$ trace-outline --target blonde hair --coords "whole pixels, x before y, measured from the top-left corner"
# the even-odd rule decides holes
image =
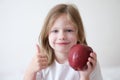
[[[52,64],[53,60],[54,62],[54,52],[52,48],[50,47],[48,39],[49,30],[50,30],[54,22],[59,16],[63,14],[67,14],[68,18],[73,22],[78,31],[77,32],[78,36],[77,34],[78,39],[78,43],[87,45],[86,38],[85,39],[85,34],[83,24],[81,18],[81,17],[78,10],[76,6],[72,4],[59,4],[57,5],[51,9],[47,16],[45,20],[45,22],[42,28],[41,32],[39,36],[39,41],[42,53],[47,54],[49,62],[49,65]]]

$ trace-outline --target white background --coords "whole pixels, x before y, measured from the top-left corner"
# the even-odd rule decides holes
[[[11,76],[15,74],[17,76],[15,80],[23,80],[21,79],[23,78],[18,75],[22,73],[24,74],[24,72],[32,57],[35,53],[36,49],[35,45],[38,43],[38,37],[45,18],[45,17],[50,9],[54,6],[59,3],[72,3],[76,4],[79,9],[80,12],[83,20],[84,28],[85,26],[86,35],[88,43],[94,50],[97,54],[98,59],[102,68],[106,67],[120,67],[120,60],[119,62],[120,54],[120,35],[119,37],[120,31],[120,1],[118,0],[42,0],[0,0],[0,80],[7,80],[6,75],[10,75]],[[7,79],[9,80],[13,80],[11,79]]]

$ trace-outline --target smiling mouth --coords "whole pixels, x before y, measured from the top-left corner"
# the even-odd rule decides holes
[[[68,45],[70,43],[66,42],[60,42],[62,43],[57,43],[55,44],[62,45]]]

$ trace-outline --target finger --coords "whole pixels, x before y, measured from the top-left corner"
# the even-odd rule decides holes
[[[47,62],[42,62],[41,65],[43,66],[47,66]]]
[[[91,64],[92,62],[92,65],[95,65],[96,64],[96,60],[92,59],[94,58],[89,57],[88,60]]]
[[[38,53],[40,53],[40,48],[38,44],[36,44],[37,52]]]
[[[46,59],[47,60],[48,59],[46,55],[43,54],[42,56],[40,53],[40,58],[42,59]]]
[[[90,53],[90,57],[94,59],[95,60],[97,60],[97,56],[96,53],[92,52],[94,53]]]
[[[48,66],[48,62],[47,61],[43,61],[39,63],[41,64],[39,66],[43,67],[47,67]]]
[[[41,69],[43,69],[47,67],[47,65],[48,67],[47,62],[41,62],[36,65]]]
[[[90,62],[87,62],[87,66],[88,70],[92,69],[92,66]]]
[[[47,65],[43,66],[41,66],[41,69],[43,69],[47,68]]]
[[[38,61],[43,62],[47,62],[48,61],[47,57],[45,58],[40,58],[40,60]]]

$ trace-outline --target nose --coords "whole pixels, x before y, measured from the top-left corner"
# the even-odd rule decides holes
[[[58,38],[59,36],[59,40],[65,40],[66,39],[66,35],[64,31],[60,31],[59,34]]]

